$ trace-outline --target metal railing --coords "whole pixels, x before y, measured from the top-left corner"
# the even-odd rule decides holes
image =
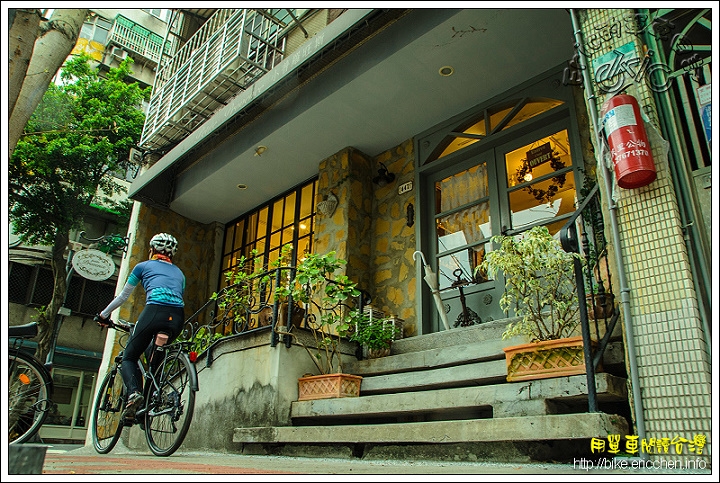
[[[188,41],[167,65],[163,66],[156,76],[154,88],[148,109],[140,145],[150,149],[158,148],[182,139],[201,125],[219,108],[224,106],[236,95],[246,89],[283,59],[287,26],[265,10],[241,9],[219,9]]]
[[[207,352],[206,364],[209,368],[213,361],[213,349],[217,341],[233,336],[264,331],[270,331],[270,345],[274,347],[283,341],[286,347],[292,346],[292,338],[289,334],[293,328],[303,327],[312,330],[323,317],[324,312],[332,312],[337,315],[337,311],[356,309],[361,311],[371,298],[366,291],[361,290],[361,295],[351,304],[342,303],[332,307],[321,307],[315,303],[299,304],[294,302],[291,295],[284,299],[274,296],[278,287],[295,277],[295,267],[285,266],[253,274],[240,282],[226,286],[186,320],[184,329],[178,339],[194,341],[198,352]],[[210,306],[209,321],[201,322],[203,314]],[[292,312],[287,307],[293,307]],[[234,292],[234,296],[227,295]]]
[[[163,39],[158,35],[119,14],[116,18],[108,39],[108,43],[115,43],[158,64],[160,60]],[[173,51],[169,47],[166,51]],[[168,40],[169,44],[173,40]]]
[[[590,190],[582,202],[560,231],[560,240],[564,251],[583,254],[585,265],[578,259],[574,259],[574,270],[578,296],[579,310],[587,378],[589,412],[598,412],[595,378],[596,371],[601,361],[619,318],[620,312],[615,305],[611,275],[608,264],[608,252],[598,186],[596,183]]]

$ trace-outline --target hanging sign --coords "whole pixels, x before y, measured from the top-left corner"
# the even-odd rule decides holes
[[[101,281],[106,280],[114,274],[115,270],[115,264],[111,256],[97,249],[88,249],[79,251],[72,256],[72,266],[78,274],[87,279],[95,281]]]
[[[538,166],[551,160],[553,156],[553,152],[549,142],[537,147],[532,149],[526,152],[527,158],[527,164],[530,168],[534,168]]]

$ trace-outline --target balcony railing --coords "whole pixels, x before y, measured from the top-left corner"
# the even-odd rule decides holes
[[[163,39],[158,35],[121,15],[118,15],[110,32],[108,39],[109,44],[116,44],[157,64],[159,64]],[[169,46],[165,49],[167,53],[173,51]]]
[[[155,149],[176,143],[204,123],[215,111],[228,103],[235,95],[246,89],[283,59],[285,46],[285,36],[288,24],[271,11],[247,9],[219,9],[185,44],[170,63],[162,67],[157,75],[140,144],[144,149]]]

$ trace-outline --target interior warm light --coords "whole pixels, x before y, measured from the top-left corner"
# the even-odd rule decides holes
[[[529,172],[524,175],[524,180],[528,182],[532,181],[533,178],[532,173]]]
[[[305,230],[307,227],[307,225],[303,223],[302,223],[298,226],[303,230]]]

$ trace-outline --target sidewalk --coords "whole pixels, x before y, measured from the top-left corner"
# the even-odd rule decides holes
[[[110,454],[100,455],[91,447],[67,445],[48,445],[42,475],[62,479],[61,475],[71,475],[72,481],[78,481],[77,475],[167,475],[190,474],[197,475],[193,480],[202,480],[201,474],[211,481],[219,480],[208,475],[258,475],[259,479],[272,479],[278,481],[303,481],[302,475],[338,474],[347,475],[501,475],[537,475],[532,479],[555,481],[559,480],[552,475],[562,475],[573,480],[590,476],[596,479],[611,474],[626,475],[630,478],[641,476],[662,481],[666,476],[676,481],[692,473],[694,481],[704,481],[707,474],[707,481],[715,481],[710,470],[631,469],[611,468],[588,468],[580,464],[510,464],[471,462],[414,462],[391,460],[374,460],[265,456],[179,451],[167,458],[156,457],[150,452],[136,452],[128,450],[120,443]],[[27,475],[10,475],[2,481],[27,481]],[[365,481],[372,478],[365,477],[358,481]],[[458,481],[456,476],[447,481]],[[312,477],[315,482],[320,478]],[[437,481],[443,478],[433,477]]]

